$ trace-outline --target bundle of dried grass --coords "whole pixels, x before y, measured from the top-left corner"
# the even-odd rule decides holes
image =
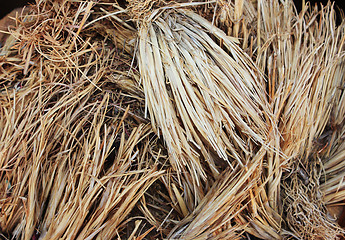
[[[251,143],[257,142],[265,146],[269,130],[271,115],[267,102],[262,77],[251,60],[236,44],[235,39],[228,37],[219,29],[213,26],[207,21],[191,11],[174,10],[161,13],[154,12],[149,18],[153,18],[152,22],[144,22],[139,25],[138,62],[147,105],[153,126],[159,126],[155,130],[159,136],[161,130],[171,157],[170,161],[177,171],[182,172],[192,176],[194,189],[200,184],[200,179],[207,179],[200,156],[206,161],[214,176],[218,176],[220,168],[219,159],[227,161],[230,166],[239,164],[242,166],[246,164],[244,160],[246,155],[251,155],[255,149],[250,149]],[[206,32],[211,32],[213,37],[217,38],[229,53],[222,49]]]
[[[257,182],[261,176],[262,160],[266,152],[262,149],[254,158],[248,167],[242,169],[238,166],[234,170],[229,168],[219,175],[216,182],[212,186],[206,195],[192,213],[177,225],[172,231],[168,237],[172,239],[222,239],[226,238],[230,239],[241,239],[242,232],[248,232],[249,218],[249,213],[245,211],[252,200],[248,197],[257,189]]]
[[[0,173],[1,210],[0,227],[3,236],[7,235],[17,239],[28,239],[40,237],[40,239],[74,238],[91,239],[96,236],[102,239],[110,239],[119,236],[144,236],[149,232],[142,231],[143,221],[136,218],[136,213],[132,211],[147,189],[163,172],[158,169],[157,162],[159,158],[151,150],[152,131],[140,110],[144,105],[141,91],[135,82],[133,74],[128,77],[131,59],[115,47],[116,43],[97,35],[90,39],[88,29],[81,30],[95,3],[91,2],[81,3],[65,1],[60,4],[54,1],[40,1],[31,9],[30,13],[17,19],[18,26],[11,31],[12,41],[5,42],[12,45],[2,48],[0,108],[0,149],[1,154]],[[131,232],[128,228],[128,223],[134,225]]]
[[[340,106],[339,97],[342,93],[338,88],[344,84],[344,76],[342,70],[343,54],[344,24],[338,27],[335,26],[335,14],[333,8],[330,4],[320,10],[316,8],[308,10],[308,5],[304,5],[301,13],[298,16],[291,1],[280,5],[270,1],[261,1],[260,9],[262,18],[261,33],[262,46],[258,46],[257,65],[268,74],[268,86],[272,107],[281,135],[281,140],[276,140],[275,145],[285,155],[284,159],[272,153],[268,163],[268,179],[272,178],[270,174],[274,176],[275,181],[269,180],[268,184],[270,204],[276,212],[287,211],[289,222],[298,221],[302,223],[290,227],[299,238],[316,236],[328,239],[332,239],[339,234],[339,230],[326,215],[325,209],[319,204],[313,203],[320,200],[307,190],[314,187],[316,192],[319,185],[318,178],[312,173],[322,166],[323,151],[334,144],[318,146],[317,142],[327,130],[327,125],[331,122],[333,109]],[[288,188],[282,180],[288,199],[283,206],[277,205],[281,196],[278,182],[286,167],[303,179],[297,185],[295,180],[291,180],[291,184]],[[306,219],[302,220],[293,213],[288,212],[292,209],[305,212],[301,215]],[[306,195],[302,202],[298,203],[298,198],[289,198],[295,195]],[[265,16],[269,16],[272,21],[265,22]],[[310,206],[319,206],[313,211]],[[299,208],[295,208],[296,204],[301,204]],[[327,229],[327,231],[318,232],[321,229]],[[304,184],[308,185],[305,189]]]

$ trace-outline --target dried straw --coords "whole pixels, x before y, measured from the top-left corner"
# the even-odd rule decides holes
[[[345,200],[344,166],[345,150],[344,48],[345,24],[336,25],[334,6],[330,4],[320,8],[304,4],[299,14],[291,1],[264,0],[204,1],[200,2],[178,1],[131,0],[121,5],[110,1],[39,0],[25,11],[19,11],[9,27],[2,29],[0,55],[0,175],[0,233],[6,239],[250,239],[254,237],[262,239],[335,239],[345,235],[341,226]]]
[[[140,231],[143,224],[136,224],[132,232],[128,233],[127,224],[138,220],[132,210],[149,187],[164,172],[157,168],[157,157],[151,152],[149,142],[152,137],[152,131],[140,110],[144,105],[141,91],[134,80],[135,76],[124,71],[130,69],[131,59],[112,46],[116,43],[101,37],[90,38],[87,29],[81,30],[91,13],[93,2],[79,3],[65,1],[59,6],[54,2],[46,1],[37,4],[28,15],[17,19],[18,26],[11,31],[11,37],[17,41],[9,43],[11,48],[4,48],[2,61],[0,105],[1,118],[0,123],[0,145],[1,159],[0,166],[1,196],[0,229],[5,234],[9,234],[18,239],[30,239],[38,236],[42,239],[72,238],[91,239],[96,236],[102,239],[110,239],[120,235],[144,236],[148,234]],[[149,166],[146,162],[153,162]]]
[[[204,158],[215,176],[219,173],[219,167],[210,153],[210,149],[214,151],[220,159],[227,161],[230,166],[238,164],[244,165],[244,156],[250,154],[248,141],[265,144],[269,130],[267,122],[271,117],[267,103],[262,79],[250,58],[238,48],[233,39],[226,36],[221,30],[214,27],[204,19],[190,11],[172,10],[161,14],[150,24],[143,23],[139,28],[138,59],[140,73],[146,100],[146,104],[153,126],[159,126],[155,131],[160,136],[160,131],[169,151],[171,163],[178,172],[187,172],[192,176],[193,184],[200,185],[200,178],[205,180],[205,174],[200,159],[200,155]],[[210,32],[222,42],[229,54],[218,45],[206,32]]]

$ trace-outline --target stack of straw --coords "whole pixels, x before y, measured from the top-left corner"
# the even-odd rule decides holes
[[[335,239],[344,236],[345,170],[345,94],[344,61],[345,23],[336,26],[336,13],[331,3],[320,8],[304,4],[299,14],[290,0],[218,0],[206,2],[182,1],[131,0],[119,3],[111,1],[37,0],[35,4],[17,12],[10,26],[1,31],[0,41],[0,236],[5,239],[291,239]]]

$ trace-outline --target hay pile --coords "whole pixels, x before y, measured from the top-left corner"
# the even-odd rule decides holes
[[[301,13],[297,12],[292,1],[264,0],[220,0],[207,2],[138,0],[114,1],[37,0],[35,4],[18,13],[9,27],[1,31],[0,68],[0,230],[3,239],[286,239],[335,239],[344,236],[345,170],[345,98],[344,59],[345,23],[336,26],[334,5],[329,4],[320,9],[304,4]]]

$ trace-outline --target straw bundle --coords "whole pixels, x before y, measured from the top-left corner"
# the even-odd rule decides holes
[[[146,190],[162,173],[154,163],[155,154],[150,150],[151,130],[140,112],[143,105],[142,93],[134,81],[123,70],[128,69],[131,59],[122,54],[114,47],[114,43],[101,37],[89,38],[87,32],[82,33],[74,26],[85,23],[85,19],[94,3],[74,3],[65,1],[61,6],[49,1],[38,3],[27,16],[18,19],[19,25],[10,35],[17,40],[8,52],[3,51],[1,79],[2,89],[0,97],[1,115],[1,164],[1,207],[0,226],[2,234],[10,234],[15,238],[29,239],[40,236],[41,239],[73,238],[90,239],[97,235],[104,240],[127,234],[127,224],[136,220],[128,217]],[[133,227],[133,235],[138,230]],[[151,167],[146,163],[153,161]]]
[[[344,235],[342,218],[345,199],[344,169],[345,147],[344,51],[345,25],[336,26],[334,7],[330,4],[320,9],[304,4],[301,12],[297,14],[292,1],[263,0],[259,1],[246,0],[199,2],[130,1],[120,4],[109,1],[40,0],[24,11],[20,10],[9,28],[2,28],[0,59],[0,232],[4,239],[249,239],[254,236],[261,239],[336,239]]]
[[[322,159],[328,151],[326,148],[333,145],[332,141],[320,147],[317,143],[327,131],[327,125],[331,124],[334,109],[340,106],[339,98],[342,93],[338,88],[344,84],[343,69],[343,42],[344,24],[336,28],[333,9],[330,4],[319,11],[315,9],[308,11],[306,4],[298,16],[290,2],[282,6],[273,3],[263,1],[259,7],[263,20],[260,29],[263,44],[258,52],[256,63],[268,74],[268,87],[273,110],[281,135],[281,140],[276,140],[275,145],[285,156],[284,158],[276,157],[272,153],[269,159],[268,172],[273,173],[281,163],[289,169],[290,173],[274,173],[276,181],[268,181],[269,194],[272,208],[279,212],[281,206],[287,212],[288,223],[295,235],[302,238],[324,236],[332,240],[339,232],[339,228],[333,225],[332,217],[327,217],[320,201],[322,194],[318,192],[320,175],[323,167]],[[292,174],[283,181],[283,192],[282,196],[287,198],[282,206],[275,204],[280,199],[280,190],[277,182],[281,176]],[[264,16],[269,16],[273,20],[267,24],[264,20]],[[305,198],[300,200],[293,196],[300,196]],[[300,215],[295,214],[301,211],[305,213]],[[303,223],[295,226],[296,221]],[[304,207],[299,208],[299,204]],[[333,230],[332,234],[328,231]]]
[[[156,130],[158,135],[160,130],[170,153],[172,165],[180,172],[189,172],[192,176],[194,184],[199,185],[199,177],[206,178],[200,159],[201,154],[216,177],[220,168],[215,163],[217,157],[227,161],[231,167],[234,161],[243,166],[245,163],[244,156],[250,154],[249,147],[251,141],[265,144],[268,133],[268,125],[264,118],[270,121],[271,114],[265,100],[265,91],[263,87],[263,82],[260,75],[256,76],[257,70],[249,57],[236,46],[234,39],[227,37],[221,30],[217,29],[204,19],[189,11],[165,12],[150,24],[144,24],[139,28],[138,59],[139,67],[145,94],[147,107],[151,117],[152,125],[160,128]],[[209,36],[204,32],[212,32],[217,39],[223,43],[229,54],[224,50]],[[210,150],[214,151],[219,156],[211,156]],[[154,12],[152,18],[158,13]]]

